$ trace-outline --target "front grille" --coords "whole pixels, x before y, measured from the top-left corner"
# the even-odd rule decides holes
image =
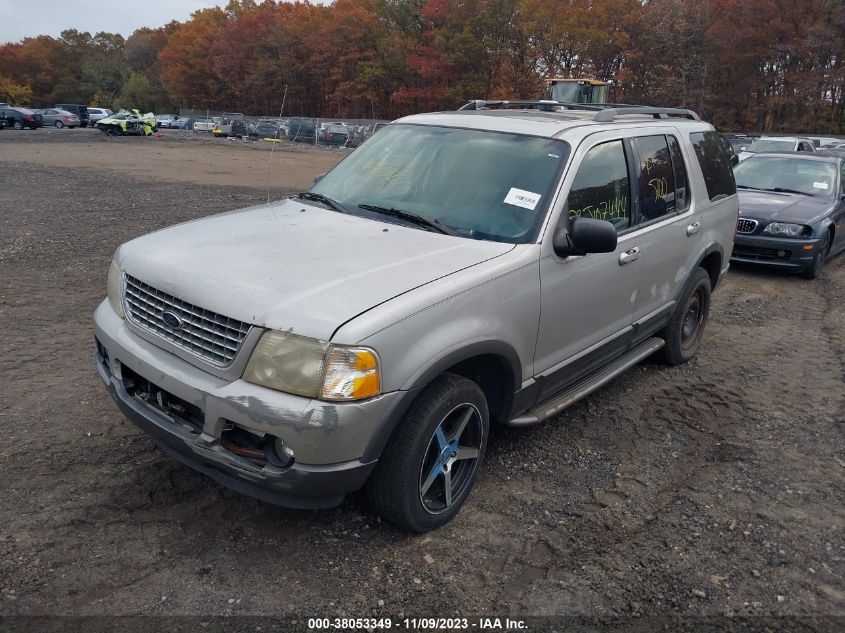
[[[758,221],[744,218],[739,218],[737,222],[737,233],[749,234],[754,232],[758,225]]]
[[[142,328],[159,336],[174,345],[220,367],[228,366],[233,362],[250,329],[251,325],[190,304],[152,287],[129,275],[125,275],[124,301],[126,314],[132,322]],[[167,324],[162,317],[163,312],[169,312],[181,319],[181,326],[175,328]]]

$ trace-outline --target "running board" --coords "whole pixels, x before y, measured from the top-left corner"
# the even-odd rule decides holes
[[[665,346],[665,341],[657,337],[652,337],[630,350],[599,370],[587,376],[558,394],[534,406],[525,412],[507,422],[508,426],[522,427],[537,424],[556,415],[574,403],[592,393],[629,368]]]

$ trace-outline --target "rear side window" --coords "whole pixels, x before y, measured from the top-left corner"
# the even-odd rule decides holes
[[[668,144],[665,136],[658,136],[638,137],[631,140],[638,157],[639,222],[647,222],[675,212],[675,177]]]
[[[693,144],[698,162],[701,168],[710,200],[713,201],[736,194],[736,187],[728,153],[720,135],[713,131],[689,134]]]
[[[610,221],[620,232],[630,226],[630,183],[624,147],[620,139],[595,146],[586,154],[579,167],[567,200],[570,219],[586,217]]]

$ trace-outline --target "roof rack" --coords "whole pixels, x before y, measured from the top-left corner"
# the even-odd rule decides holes
[[[590,104],[561,102],[550,100],[529,101],[525,100],[494,100],[490,101],[477,99],[469,102],[460,108],[459,111],[466,111],[513,107],[527,109],[536,109],[541,111],[552,112],[562,110],[579,110],[594,111],[593,120],[597,122],[613,122],[617,116],[630,115],[650,115],[656,119],[683,118],[697,121],[701,119],[694,111],[687,109],[643,106],[615,103]]]
[[[597,122],[612,122],[617,116],[634,114],[649,115],[656,119],[681,118],[698,121],[700,120],[699,116],[693,111],[688,109],[641,106],[626,106],[622,107],[613,107],[605,109],[597,113],[592,119]]]
[[[602,104],[581,104],[560,102],[552,100],[541,100],[537,101],[525,100],[485,100],[477,99],[469,102],[458,109],[460,111],[515,107],[515,108],[532,109],[537,109],[543,111],[553,111],[557,108],[589,110],[592,111],[598,111],[603,109]]]

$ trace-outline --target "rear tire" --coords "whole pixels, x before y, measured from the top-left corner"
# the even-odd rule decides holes
[[[678,305],[669,323],[659,335],[665,341],[665,345],[657,354],[662,362],[673,366],[684,363],[691,359],[698,351],[709,316],[711,297],[711,282],[708,273],[699,266],[693,273],[687,283]]]
[[[427,386],[411,406],[394,432],[367,485],[367,495],[372,508],[390,522],[409,531],[422,533],[444,525],[456,515],[472,489],[485,453],[489,431],[489,411],[483,391],[475,382],[454,374],[444,374]]]
[[[821,275],[828,255],[831,241],[830,236],[830,231],[827,230],[822,240],[817,248],[811,265],[800,273],[802,277],[809,280],[816,279]]]

